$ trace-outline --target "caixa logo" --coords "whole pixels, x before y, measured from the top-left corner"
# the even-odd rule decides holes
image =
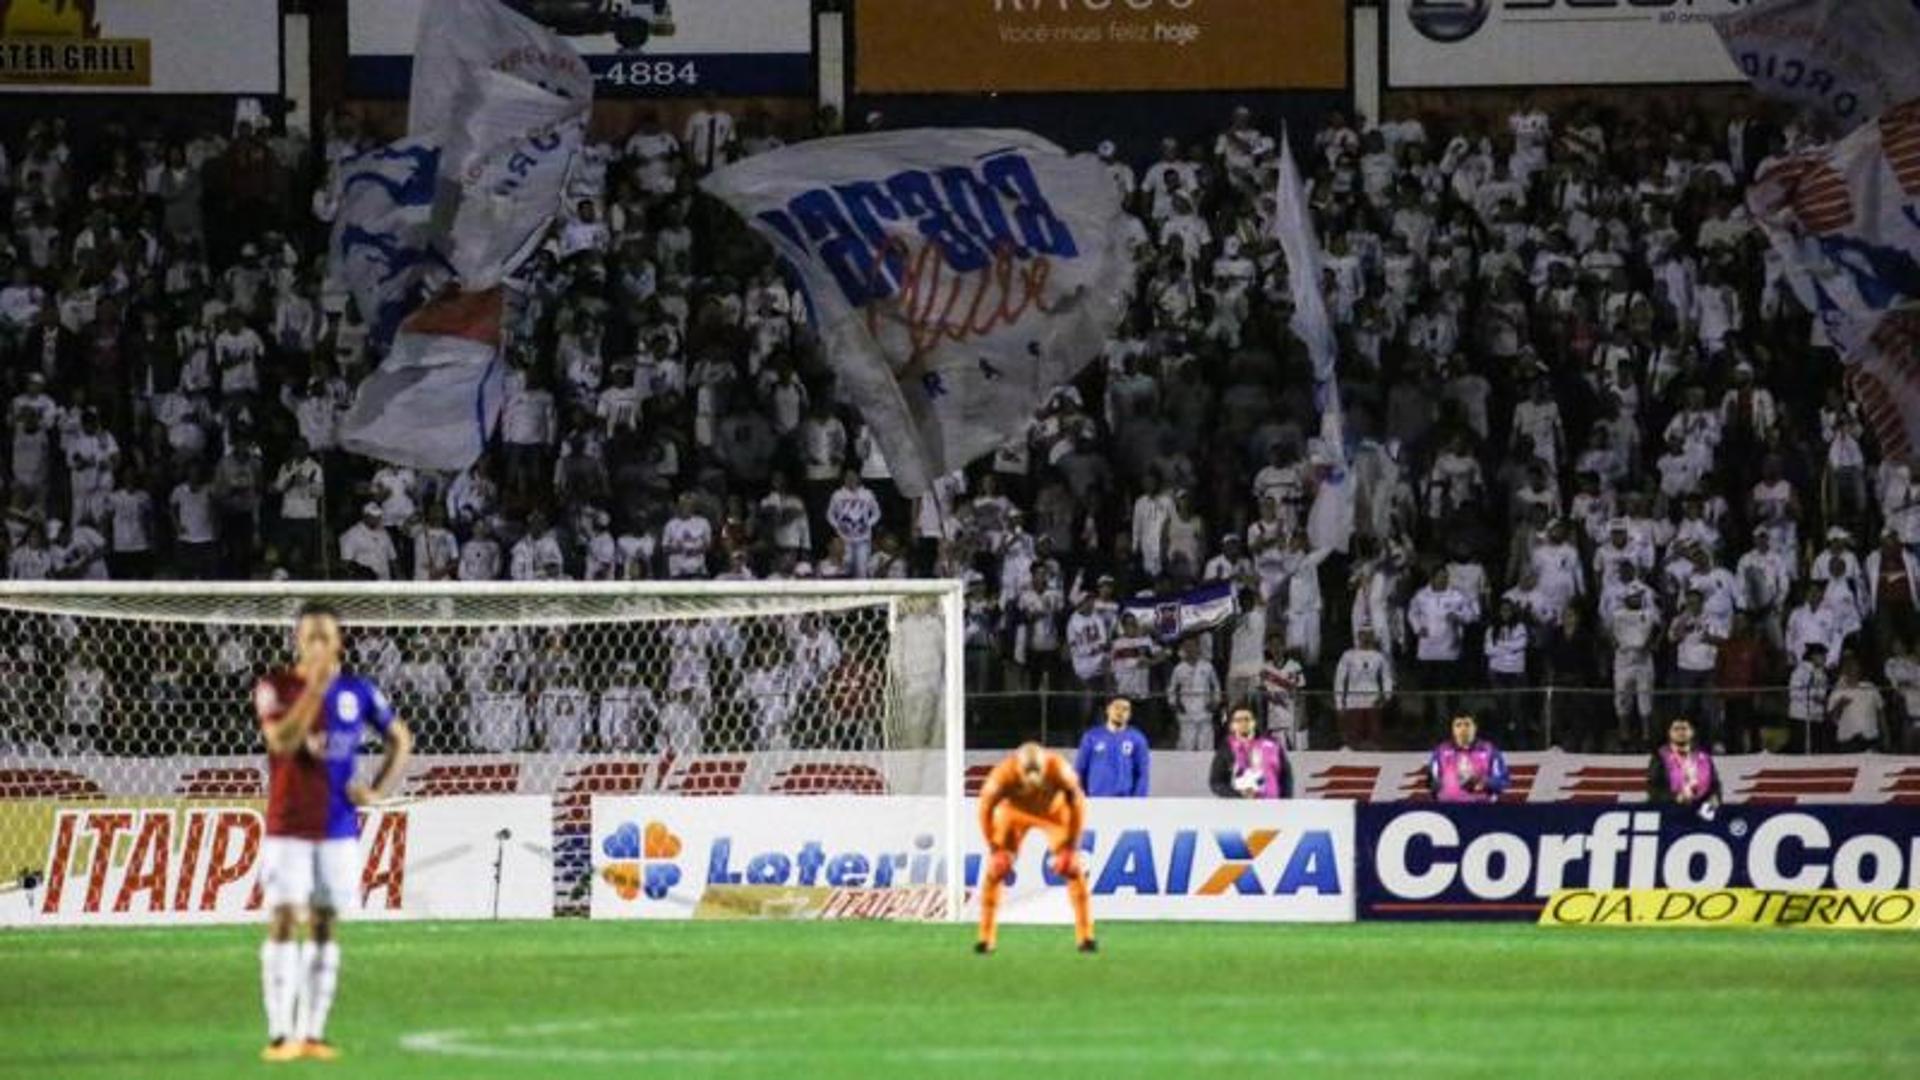
[[[1100,830],[1085,831],[1080,846],[1096,869],[1092,890],[1097,896],[1129,892],[1144,896],[1293,896],[1307,892],[1330,897],[1343,894],[1340,865],[1333,836],[1327,830],[1311,829],[1289,834],[1277,829],[1256,829],[1244,832],[1232,829],[1178,829],[1170,833],[1142,828],[1111,832],[1111,843],[1102,846]],[[1062,884],[1047,865],[1042,870],[1048,885]],[[969,880],[975,876],[974,861],[969,859]]]
[[[1491,829],[1467,837],[1461,826],[1474,819],[1427,811],[1401,812],[1379,827],[1371,851],[1373,875],[1380,895],[1395,901],[1428,901],[1449,898],[1472,901],[1539,900],[1562,888],[1719,888],[1739,886],[1778,890],[1843,889],[1911,889],[1920,877],[1920,838],[1905,830],[1900,839],[1878,832],[1836,828],[1811,812],[1781,812],[1748,819],[1728,814],[1711,826],[1682,815],[1666,815],[1650,810],[1599,812],[1580,832],[1545,829]],[[1516,825],[1527,819],[1503,817],[1494,820]]]

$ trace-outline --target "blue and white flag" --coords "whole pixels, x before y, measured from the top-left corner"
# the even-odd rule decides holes
[[[1758,0],[1741,9],[1712,20],[1733,60],[1762,94],[1797,105],[1831,121],[1845,132],[1900,103],[1920,96],[1920,3],[1915,0]]]
[[[1764,162],[1746,198],[1752,215],[1768,236],[1789,283],[1850,367],[1848,374],[1887,453],[1903,456],[1920,440],[1920,302],[1920,98],[1887,111],[1838,142]]]
[[[400,321],[446,277],[445,264],[430,246],[429,227],[436,190],[439,151],[422,140],[409,138],[342,160],[336,180],[338,206],[330,253],[330,271],[352,296],[377,349],[385,349]]]
[[[501,357],[504,315],[502,287],[482,291],[450,293],[423,306],[403,322],[382,365],[358,385],[352,405],[342,423],[342,446],[348,451],[416,469],[453,471],[468,468],[482,453],[503,405],[505,367]]]
[[[342,444],[357,453],[418,468],[455,470],[467,467],[482,453],[500,412],[503,299],[499,285],[540,243],[559,213],[565,182],[584,135],[593,83],[584,63],[562,37],[493,0],[429,0],[421,14],[407,138],[343,162],[329,271],[352,293],[377,349],[388,348],[380,367],[362,383],[342,427]]]
[[[923,129],[824,139],[755,156],[707,176],[701,187],[732,207],[781,253],[803,289],[843,393],[870,426],[902,492],[925,494],[934,479],[997,449],[1026,424],[1051,393],[1099,355],[1124,310],[1133,270],[1118,192],[1097,158],[1071,155],[1031,133],[1009,130]]]
[[[429,0],[422,13],[412,77],[408,132],[440,148],[439,180],[433,216],[434,242],[466,289],[479,290],[495,285],[532,252],[559,211],[567,177],[583,139],[592,100],[592,78],[584,61],[562,36],[493,0]]]
[[[1232,583],[1223,581],[1206,584],[1183,593],[1159,596],[1138,596],[1120,600],[1120,615],[1133,615],[1139,627],[1157,640],[1165,642],[1227,625],[1238,613],[1236,592]]]

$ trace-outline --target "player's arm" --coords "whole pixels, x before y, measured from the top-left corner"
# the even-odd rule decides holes
[[[991,849],[994,839],[994,830],[993,823],[995,812],[1006,796],[1001,780],[1000,769],[996,767],[988,776],[980,791],[978,802],[980,828],[987,845]]]
[[[410,730],[403,720],[394,717],[390,722],[383,736],[383,758],[371,784],[350,784],[348,790],[349,799],[355,806],[362,806],[383,800],[389,796],[393,785],[402,773],[411,755],[414,743]]]

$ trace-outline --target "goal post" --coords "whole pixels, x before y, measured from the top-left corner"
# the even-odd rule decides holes
[[[0,582],[0,923],[19,922],[17,893],[52,881],[57,867],[112,877],[104,892],[142,873],[145,837],[103,834],[99,859],[57,835],[74,808],[183,815],[165,842],[182,849],[186,813],[213,804],[258,808],[266,772],[249,694],[260,673],[291,663],[292,618],[302,602],[325,601],[341,613],[350,668],[371,677],[416,732],[416,761],[399,788],[403,801],[476,794],[551,797],[554,911],[581,915],[604,857],[589,831],[596,797],[903,796],[939,800],[940,918],[963,917],[966,832],[963,584],[957,580],[589,583]],[[173,857],[168,887],[184,897],[214,896],[204,861],[183,850]],[[85,900],[111,909],[113,896]]]

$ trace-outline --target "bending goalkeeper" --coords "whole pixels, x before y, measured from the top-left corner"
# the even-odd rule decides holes
[[[979,794],[980,823],[988,849],[985,878],[981,892],[981,927],[975,952],[990,954],[996,945],[998,907],[1021,844],[1029,829],[1040,828],[1047,838],[1054,874],[1065,879],[1074,914],[1076,939],[1080,952],[1096,952],[1085,864],[1077,849],[1085,820],[1086,798],[1075,772],[1062,758],[1028,742],[991,770]]]

